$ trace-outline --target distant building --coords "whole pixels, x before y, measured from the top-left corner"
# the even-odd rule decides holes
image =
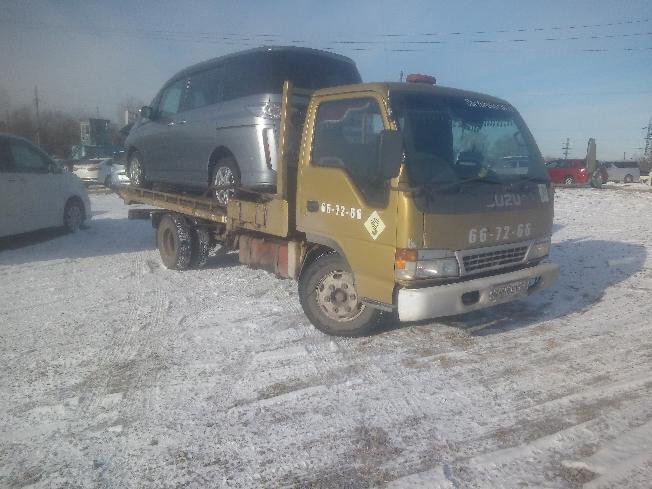
[[[82,145],[91,146],[110,146],[112,143],[110,121],[106,119],[90,118],[86,121],[80,122],[80,141]]]

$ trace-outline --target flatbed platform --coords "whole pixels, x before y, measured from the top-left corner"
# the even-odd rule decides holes
[[[196,217],[217,223],[227,224],[227,214],[226,207],[220,205],[213,199],[200,196],[191,196],[141,188],[128,186],[124,186],[116,189],[116,193],[124,200],[127,205],[134,204],[144,204],[153,206],[162,209]]]

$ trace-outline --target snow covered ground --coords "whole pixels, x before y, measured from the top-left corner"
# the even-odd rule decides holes
[[[380,334],[362,339],[332,339],[314,330],[300,310],[295,283],[240,266],[234,257],[213,258],[205,271],[174,272],[161,267],[149,222],[126,220],[127,208],[112,194],[92,197],[95,214],[91,227],[73,236],[50,231],[0,245],[0,487],[359,487],[454,488],[579,487],[650,488],[652,477],[652,193],[614,190],[557,189],[553,259],[562,266],[560,282],[551,290],[505,306],[461,317],[401,326],[388,322]]]

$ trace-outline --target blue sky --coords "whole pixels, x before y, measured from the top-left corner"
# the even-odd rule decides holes
[[[566,137],[570,138],[571,156],[584,156],[588,137],[596,137],[599,159],[630,157],[643,145],[643,130],[652,115],[652,25],[650,1],[459,1],[284,1],[144,2],[38,1],[0,1],[0,63],[0,104],[16,106],[31,101],[33,86],[38,84],[44,107],[94,111],[98,106],[102,116],[117,119],[117,105],[129,96],[148,102],[164,81],[176,71],[194,62],[261,44],[290,44],[331,49],[354,58],[365,81],[397,80],[401,71],[434,74],[440,84],[479,91],[506,98],[520,110],[545,155],[559,155]]]

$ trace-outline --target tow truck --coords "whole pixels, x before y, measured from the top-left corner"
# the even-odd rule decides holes
[[[553,285],[560,268],[549,260],[554,194],[538,148],[516,109],[503,100],[480,94],[436,85],[430,77],[417,74],[404,83],[368,83],[308,91],[284,82],[278,141],[277,186],[271,193],[238,188],[225,208],[211,198],[162,189],[126,186],[117,191],[127,204],[145,204],[156,208],[130,211],[130,217],[151,217],[161,258],[167,268],[181,270],[205,265],[210,250],[218,245],[238,253],[240,263],[274,272],[279,277],[298,280],[298,298],[309,321],[328,335],[357,336],[372,333],[382,314],[395,314],[399,320],[409,322],[459,314],[511,301]],[[514,173],[504,162],[515,156],[529,161]]]

